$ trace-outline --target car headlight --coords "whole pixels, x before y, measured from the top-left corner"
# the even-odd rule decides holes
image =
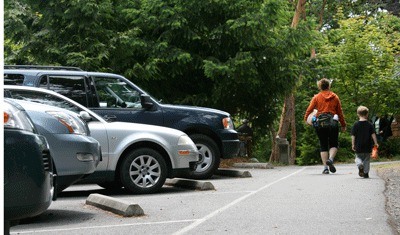
[[[234,129],[234,126],[232,121],[230,117],[227,117],[222,119],[222,123],[225,129]]]
[[[73,134],[88,135],[88,132],[86,127],[84,123],[81,119],[74,117],[66,113],[61,112],[57,111],[47,111],[46,113],[50,114],[51,115],[57,119],[61,123],[65,126],[66,126],[69,132],[69,133]]]
[[[183,148],[178,150],[178,154],[181,156],[183,156],[190,155],[194,150],[195,152],[197,148],[195,144],[190,137],[186,135],[182,135],[181,137],[180,135],[178,142],[178,146],[184,146]],[[189,147],[190,146],[192,147]]]
[[[178,145],[195,145],[191,138],[190,137],[186,135],[181,135],[183,136],[180,136],[178,141]]]
[[[20,110],[6,102],[4,102],[4,128],[8,128],[19,129],[34,132],[34,126],[33,124],[29,118],[26,113]]]

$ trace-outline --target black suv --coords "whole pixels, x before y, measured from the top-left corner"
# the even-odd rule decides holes
[[[214,109],[200,107],[169,105],[161,103],[126,78],[117,74],[83,71],[78,68],[72,67],[42,66],[30,66],[17,65],[13,66],[5,66],[4,73],[4,84],[40,87],[55,91],[76,101],[92,110],[110,121],[116,121],[131,122],[163,126],[178,129],[188,134],[196,144],[204,158],[189,178],[204,179],[211,177],[219,166],[220,158],[232,158],[238,154],[240,142],[229,113]]]

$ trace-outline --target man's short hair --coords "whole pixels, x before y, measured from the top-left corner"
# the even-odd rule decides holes
[[[357,109],[357,114],[360,116],[367,117],[369,112],[369,109],[367,107],[363,106],[359,106]]]

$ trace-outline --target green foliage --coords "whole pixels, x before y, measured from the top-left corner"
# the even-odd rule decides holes
[[[379,147],[378,151],[380,159],[381,158],[388,158],[390,159],[394,157],[395,156],[400,155],[400,138],[391,138],[387,140],[387,141],[379,143]]]
[[[20,1],[10,0],[5,6],[5,30],[6,38],[13,44],[18,44],[23,43],[22,48],[17,52],[15,57],[8,57],[6,52],[5,63],[38,64],[49,64],[78,66],[84,68],[99,68],[102,62],[108,58],[113,45],[110,45],[110,39],[114,33],[109,29],[111,21],[115,17],[111,1],[103,0],[99,5],[98,1],[81,1],[77,0],[67,1]],[[11,52],[12,50],[6,46],[5,51]],[[18,11],[17,15],[12,11]]]
[[[296,164],[301,165],[309,165],[320,164],[321,160],[319,148],[319,143],[318,138],[313,127],[307,126],[304,133],[302,133],[298,139],[298,148],[300,152],[300,154],[296,159]]]
[[[242,1],[153,1],[149,3],[142,1],[143,5],[139,12],[144,14],[132,19],[136,25],[141,26],[142,33],[141,37],[145,39],[147,43],[163,45],[162,50],[153,50],[159,46],[148,48],[146,60],[142,62],[141,68],[152,61],[156,61],[158,70],[152,76],[158,77],[136,78],[146,80],[145,86],[151,93],[167,102],[173,102],[215,107],[233,113],[246,113],[247,117],[252,121],[254,128],[264,130],[263,126],[273,121],[280,110],[276,108],[282,95],[290,90],[295,83],[295,79],[300,72],[300,63],[297,56],[309,50],[312,40],[304,40],[308,46],[297,42],[304,38],[311,37],[306,27],[299,27],[299,30],[292,30],[288,27],[292,14],[288,9],[286,3],[279,1]],[[159,90],[160,86],[177,88],[169,90]],[[138,74],[136,70],[131,74]]]
[[[24,0],[9,0],[4,3],[4,40],[5,64],[41,64],[77,66],[87,70],[111,72],[124,75],[155,96],[167,102],[215,107],[230,112],[233,116],[249,118],[258,136],[265,136],[269,126],[274,125],[281,110],[284,95],[296,89],[296,122],[299,164],[314,164],[320,162],[315,133],[304,125],[303,116],[311,97],[317,93],[316,81],[322,77],[333,78],[333,89],[341,98],[346,120],[350,124],[357,120],[355,110],[361,104],[369,107],[371,116],[378,112],[395,114],[400,106],[400,64],[394,55],[400,52],[400,19],[377,9],[376,3],[385,9],[395,9],[381,1],[330,1],[325,7],[323,27],[320,33],[315,30],[323,0],[318,0],[308,5],[307,21],[301,21],[296,30],[290,27],[295,8],[290,1],[270,0],[123,0],[86,0],[48,0],[44,1]],[[260,137],[260,143],[255,146],[257,155],[264,156],[270,146],[266,142],[269,138]],[[349,148],[344,134],[339,157],[351,155],[343,150]],[[310,48],[317,48],[317,59],[309,60]]]
[[[360,105],[367,106],[370,110],[370,114],[373,115],[380,112],[385,113],[393,113],[395,109],[399,106],[399,99],[397,98],[400,94],[400,76],[394,76],[398,71],[397,62],[394,55],[398,53],[400,49],[400,32],[398,27],[400,24],[400,19],[383,13],[373,17],[356,17],[338,21],[341,27],[327,32],[327,43],[321,48],[319,58],[326,64],[317,69],[323,69],[323,74],[328,77],[334,80],[333,85],[333,89],[340,95],[342,103],[347,119],[353,122],[357,119],[355,110]]]
[[[101,0],[97,1],[63,0],[34,1],[30,0],[9,0],[5,6],[6,52],[5,64],[44,64],[77,66],[87,70],[108,71],[124,75],[155,96],[167,102],[205,106],[218,108],[234,114],[245,115],[252,121],[254,127],[265,133],[264,126],[272,123],[280,112],[279,108],[283,95],[291,91],[302,70],[310,49],[318,38],[311,21],[304,22],[295,29],[289,28],[294,9],[288,2],[276,0],[223,0],[208,0],[204,1],[190,0],[135,0],[119,1]]]
[[[346,162],[355,158],[354,151],[352,150],[351,137],[348,131],[344,133],[342,131],[339,135],[339,146],[337,155],[335,159],[340,162]]]
[[[340,13],[336,17],[336,28],[325,31],[325,42],[317,51],[317,59],[309,63],[310,70],[307,70],[298,86],[296,97],[296,125],[298,141],[298,156],[296,160],[298,164],[309,164],[320,163],[319,154],[315,154],[315,146],[320,146],[314,139],[310,138],[310,133],[303,123],[303,115],[313,95],[318,93],[316,82],[323,77],[333,78],[332,90],[340,97],[346,120],[348,132],[340,134],[338,154],[336,160],[345,162],[350,161],[355,157],[351,147],[351,141],[349,132],[353,123],[357,120],[356,110],[359,105],[366,105],[370,110],[370,118],[377,113],[398,113],[400,89],[399,61],[394,57],[399,51],[399,27],[400,19],[384,13],[367,17],[353,17],[346,20]],[[388,147],[384,144],[381,149],[384,156]],[[396,152],[396,144],[393,144],[390,151]],[[393,143],[387,141],[388,145]],[[317,138],[314,133],[313,137]]]
[[[308,125],[305,129],[305,132],[300,135],[301,136],[298,140],[299,144],[300,143],[298,147],[300,154],[296,159],[296,164],[301,165],[306,165],[321,164],[320,149],[319,141],[314,129]],[[351,136],[347,133],[339,133],[339,143],[338,152],[335,158],[335,161],[342,162],[346,162],[354,158],[354,153],[351,147]]]
[[[263,136],[259,136],[254,138],[253,144],[253,148],[252,157],[256,158],[261,162],[268,162],[271,152],[271,142],[272,142],[270,137],[265,135]]]

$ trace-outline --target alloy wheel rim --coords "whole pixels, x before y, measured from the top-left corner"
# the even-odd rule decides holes
[[[129,170],[129,174],[131,179],[134,184],[140,187],[144,188],[148,188],[152,187],[157,184],[160,178],[161,174],[161,167],[159,163],[154,157],[147,155],[142,155],[138,157],[131,163]]]
[[[203,172],[207,170],[211,166],[212,162],[212,158],[213,156],[211,150],[206,145],[200,144],[196,144],[198,151],[203,155],[203,159],[202,162],[197,165],[196,172]]]

